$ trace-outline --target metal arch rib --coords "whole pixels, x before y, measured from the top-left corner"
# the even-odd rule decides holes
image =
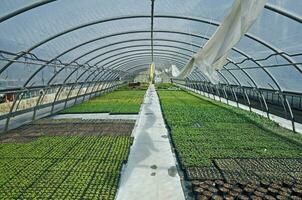
[[[136,18],[145,18],[149,16],[143,15],[135,15],[133,16],[124,16],[106,19],[92,22],[77,26],[66,30],[48,38],[42,41],[31,47],[27,50],[14,58],[15,59],[13,60],[18,59],[27,53],[40,46],[58,37],[73,31],[89,26],[101,23],[118,20]],[[171,18],[189,20],[205,23],[211,25],[217,26],[220,24],[219,23],[211,21],[207,19],[202,19],[190,17],[177,16],[169,15],[156,15],[153,17],[164,18]],[[281,52],[278,49],[254,36],[250,34],[246,34],[244,35],[259,43],[276,52]],[[293,60],[287,56],[283,55],[280,55],[284,58],[294,66],[301,72],[300,68],[294,64]],[[0,69],[0,74],[8,67],[14,62],[9,62],[9,63]]]
[[[147,52],[147,51],[150,49],[141,49],[139,50],[144,50],[145,52],[131,54],[129,55],[123,55],[123,54],[128,53],[127,51],[120,54],[116,54],[112,57],[114,57],[122,55],[124,56],[122,56],[117,58],[116,58],[110,62],[114,62],[120,59],[126,58],[138,55],[148,55],[151,53]],[[157,51],[154,51],[154,55],[158,55],[169,56],[176,58],[175,57],[179,58],[185,62],[186,62],[189,57],[188,55],[188,57],[184,57],[176,54],[164,52],[160,53],[162,52],[158,53]],[[138,52],[136,51],[134,50],[134,52]]]
[[[124,34],[135,33],[149,32],[147,31],[130,31],[132,32],[119,33],[106,36],[91,40],[87,42],[85,42],[70,49],[60,54],[53,59],[52,59],[47,63],[49,63],[53,60],[54,60],[68,52],[69,52],[74,49],[89,43],[92,42],[96,41],[100,39],[106,38],[112,36]],[[26,84],[42,69],[46,66],[46,64],[42,66],[41,66],[27,81],[24,85],[25,88],[26,86]],[[184,34],[188,35],[190,34],[184,33],[173,31],[158,31],[156,32],[167,33],[173,33]],[[78,57],[78,59],[94,51],[94,50],[93,50]],[[203,39],[207,39],[207,37],[205,36],[201,36],[199,35],[195,37],[198,37]],[[74,59],[74,60],[69,63],[72,63],[74,61],[78,60],[76,59]],[[110,45],[117,44],[118,43],[114,43]],[[107,47],[108,45],[104,46],[102,47]],[[200,46],[196,45],[194,46],[198,47]],[[97,48],[96,50],[102,48]],[[192,36],[192,34],[189,35]],[[236,52],[236,49],[235,50]]]
[[[97,75],[96,74],[92,80],[93,81],[104,71],[100,71]],[[92,73],[89,74],[91,75],[88,75],[85,81],[87,81],[90,77],[93,73],[94,74],[94,72]],[[103,76],[103,75],[96,81],[96,82],[100,81]],[[113,77],[109,77],[109,78],[106,79],[108,80],[112,78]],[[80,91],[81,90],[83,86],[81,86],[79,90]],[[110,72],[109,75],[111,74],[113,75],[115,74]],[[57,91],[59,92],[55,95],[57,96],[60,91]],[[85,72],[82,74],[83,75]],[[117,74],[116,77],[118,76]]]
[[[70,78],[72,74],[71,73],[68,77],[67,75],[67,79],[69,79],[69,76]],[[189,57],[191,55],[186,55]],[[177,53],[179,53],[178,51]],[[78,67],[78,69],[79,69],[79,68]]]
[[[189,45],[194,46],[198,48],[202,47],[199,45],[194,45],[190,43],[185,42],[177,40],[167,39],[159,38],[157,38],[152,40],[157,41],[172,42],[176,43]],[[151,39],[147,39],[148,38],[144,39],[139,39],[127,40],[116,43],[109,44],[109,46],[111,46],[117,44],[125,43],[130,42],[144,41],[148,41]],[[92,50],[88,53],[92,53],[95,52],[99,50],[99,48],[97,48]],[[90,62],[96,58],[99,58],[97,57],[99,56],[95,57],[87,61],[88,62]],[[101,46],[100,48],[102,48]],[[99,63],[98,61],[97,63]]]
[[[25,12],[30,11],[38,7],[43,6],[52,2],[58,1],[56,0],[42,0],[44,1],[37,2],[21,8],[10,13],[0,18],[0,23],[16,16],[20,14]],[[269,10],[286,17],[291,19],[300,23],[302,23],[302,21],[301,17],[289,11],[278,7],[268,3],[265,3],[267,4],[263,7],[268,10]]]
[[[245,71],[235,64],[233,65],[236,65],[242,72],[243,70],[244,75],[245,73],[249,79],[251,79],[252,82],[256,85],[256,84],[249,75],[249,73],[248,75]],[[240,82],[232,72],[229,72],[234,78],[238,83],[240,86],[241,84]],[[180,48],[183,49],[184,49],[188,51],[192,51],[191,50],[184,48]],[[132,47],[130,46],[125,47],[127,48]],[[225,70],[229,71],[228,69],[224,68]],[[228,60],[231,62],[232,62],[229,58]],[[98,63],[95,63],[96,66]],[[172,47],[174,46],[168,45]],[[195,53],[194,51],[191,52]],[[149,46],[147,45],[146,45],[144,46]],[[179,48],[177,47],[176,47],[174,48]],[[134,45],[133,46],[137,46],[135,45]],[[157,46],[156,44],[155,46]],[[98,57],[97,55],[96,57]],[[107,62],[106,64],[108,64]]]
[[[124,59],[118,62],[113,64],[112,66],[119,66],[124,64],[124,63],[136,61],[146,59],[150,57],[150,55],[143,55],[141,56],[140,56]],[[156,60],[157,59],[161,60],[163,58],[167,60],[172,61],[175,63],[182,65],[182,66],[186,64],[186,62],[184,62],[179,59],[167,57],[159,55],[154,55],[154,59]],[[120,70],[119,68],[116,69]],[[127,70],[126,68],[125,70]]]
[[[60,73],[60,71],[61,71],[65,68],[62,68],[62,69],[55,74],[53,76],[48,82],[47,84],[49,85],[55,77],[56,76]],[[131,51],[124,52],[124,53],[133,52],[139,52],[141,50],[144,51],[149,51],[149,49],[139,49],[139,50]],[[171,52],[179,54],[179,52],[168,50],[165,51],[170,52]],[[70,76],[74,73],[76,72],[73,72],[69,74],[66,79],[68,80]],[[158,51],[160,50],[155,50]]]
[[[281,15],[289,18],[297,22],[302,23],[302,18],[299,16],[284,9],[282,9],[279,7],[277,7],[271,4],[267,3],[264,8],[266,8],[266,9],[274,12]]]
[[[86,78],[84,82],[88,82],[87,81],[91,76],[91,75],[95,73],[93,72],[89,74]],[[104,71],[100,71],[97,75],[96,74],[92,80],[93,81]],[[58,92],[57,91],[56,98],[60,92],[60,91],[63,86],[62,86]],[[84,72],[79,76],[83,76],[86,72]],[[101,77],[102,79],[103,74],[100,78],[99,80],[98,78],[97,82],[100,81]],[[83,85],[82,85],[79,90],[80,91],[82,89]],[[109,77],[107,80],[111,79],[113,77]],[[115,74],[110,72],[109,75],[111,74],[113,75]],[[87,90],[85,93],[86,95]],[[77,82],[79,80],[78,78]],[[63,81],[66,82],[66,81],[67,80]],[[75,85],[77,83],[76,81]],[[117,74],[116,77],[118,76]]]
[[[148,48],[142,48],[144,49],[139,49],[129,50],[115,54],[114,54],[99,61],[97,62],[102,62],[110,58],[113,58],[117,56],[129,53],[145,51],[150,51],[150,49]],[[171,50],[153,49],[157,52],[161,54],[164,54],[166,52],[171,53],[175,53],[177,57],[181,57],[183,58],[186,56],[188,60],[190,55],[188,54],[183,53]],[[185,56],[183,57],[181,56]]]
[[[237,65],[235,64],[240,70],[244,72],[245,75],[246,73],[247,78],[248,76],[250,80],[251,78],[251,80],[255,85],[257,87],[256,83],[255,83],[249,75],[250,74],[248,74],[242,69]],[[240,81],[234,76],[232,72],[229,72],[234,78],[238,83],[240,85],[241,85]],[[181,43],[194,46],[196,47],[200,47],[201,46],[193,44],[187,43],[181,42]],[[89,62],[94,59],[101,56],[102,55],[97,55],[99,56],[96,56],[88,61]],[[97,63],[94,64],[96,65],[100,63],[101,62],[97,62]],[[229,59],[230,62],[235,63],[233,62]],[[241,54],[243,55],[247,56],[245,54]],[[205,39],[207,38],[202,38]],[[175,42],[177,41],[172,41]]]
[[[143,61],[148,61],[145,63],[151,63],[150,56],[144,56],[139,58],[133,59],[129,59],[121,63],[118,63],[112,66],[114,68],[118,70],[125,71],[129,72],[129,71],[126,66],[129,65],[130,65],[130,63],[140,62]],[[175,60],[174,59],[164,58],[161,60],[165,60],[175,62]],[[182,62],[176,61],[180,63],[179,64],[185,65],[187,63],[183,62]],[[159,56],[158,58],[160,58]],[[155,56],[154,57],[155,59]]]
[[[277,80],[270,72],[257,61],[256,62],[253,58],[252,60],[254,64],[255,63],[258,66],[268,75],[278,88],[279,91],[282,91],[282,89]],[[240,68],[247,76],[249,76],[252,82],[255,86],[257,89],[258,87],[258,86],[255,82],[252,77],[251,78],[248,72],[246,72],[246,69],[248,70],[248,68]],[[249,55],[248,55],[243,52],[239,50],[237,50],[239,54],[246,56],[244,57],[250,58]],[[236,64],[234,64],[236,63],[232,61],[229,63],[231,63],[238,67],[240,65]],[[229,71],[230,74],[231,72],[231,70],[227,70]],[[227,65],[226,63],[225,67]]]
[[[246,73],[248,72],[244,72],[246,71],[240,68],[240,67],[236,65],[238,68],[239,69],[245,73],[243,74],[245,74],[249,77],[255,86],[257,87],[257,86],[253,80],[249,75],[249,74]],[[248,57],[248,55],[247,55],[243,52],[239,50],[234,48],[233,50],[237,52],[246,57]],[[195,36],[203,39],[207,39],[207,37],[198,35],[194,35],[190,34],[190,36]],[[232,73],[228,70],[229,72],[239,84],[240,86],[240,84],[236,77],[234,77],[233,73]],[[260,64],[254,61],[258,66],[263,67]],[[160,32],[166,32],[164,33],[169,32],[170,34],[170,31],[157,31]],[[275,82],[273,78],[271,76],[270,74],[267,75],[273,79],[274,83]],[[188,33],[181,33],[181,32],[178,34],[185,34],[185,35]],[[198,47],[200,46],[196,45],[194,46]],[[232,63],[234,63],[233,61]],[[267,71],[266,73],[268,73]],[[253,59],[252,60],[253,62]]]
[[[113,66],[115,69],[123,70],[127,70],[128,72],[132,69],[127,67],[132,66],[134,65],[132,64],[136,65],[135,64],[134,62],[138,62],[143,61],[144,63],[144,59],[139,59],[141,60],[135,60],[137,61],[134,60],[129,62],[125,62],[122,64],[117,65]],[[150,60],[146,60],[148,61],[143,64],[148,66],[150,64]],[[137,63],[140,64],[142,63]]]
[[[75,50],[74,49],[79,47],[80,46],[90,43],[91,41],[95,41],[99,39],[94,39],[92,40],[91,40],[87,42],[85,42],[70,49],[64,52],[58,56],[55,58],[57,58],[66,53],[66,52],[70,52],[71,50]],[[241,51],[234,48],[233,49],[233,50],[245,56],[246,57],[248,57],[248,55],[247,55]],[[195,35],[194,36],[204,39],[208,39],[209,38],[205,36]],[[160,32],[177,33],[176,31],[157,31],[155,32]],[[179,34],[183,34],[193,36],[192,34],[183,33],[179,33]],[[132,31],[130,32],[126,32],[127,34],[130,33],[136,33],[136,31]],[[111,36],[109,35],[110,36],[105,36],[101,37],[101,39],[106,38]],[[147,32],[149,31],[137,31],[138,33]],[[120,35],[123,33],[118,33],[116,34],[112,34],[115,35]],[[257,63],[255,63],[259,66],[262,66]],[[276,81],[272,78],[275,83]],[[238,65],[237,67],[240,69],[240,68]],[[272,76],[268,74],[270,77]],[[42,65],[41,69],[43,67]],[[252,82],[254,81],[252,80],[251,80]],[[246,74],[245,71],[244,73]],[[244,71],[243,69],[242,71]],[[35,73],[37,73],[36,71]],[[33,75],[35,75],[34,73]],[[249,76],[248,74],[247,76]],[[277,83],[276,85],[278,85]]]
[[[172,18],[179,19],[190,20],[205,23],[210,25],[219,26],[220,24],[219,22],[211,21],[210,21],[207,19],[201,19],[192,17],[174,16],[158,15],[153,17],[166,18]],[[247,34],[243,35],[259,43],[273,51],[277,53],[278,53],[282,52],[277,48],[270,44],[255,36],[249,33],[245,33]],[[290,63],[301,73],[302,73],[302,69],[299,68],[291,58],[286,55],[280,54],[281,58],[282,57]]]
[[[276,80],[268,71],[263,68],[261,64],[260,64],[248,55],[242,51],[238,49],[234,48],[231,49],[242,55],[246,57],[247,58],[251,58],[252,61],[263,69],[266,74],[272,79],[274,83],[278,86],[279,90],[281,90],[281,88],[278,84]],[[166,33],[170,33],[183,34],[188,36],[192,36],[207,40],[209,39],[209,37],[202,35],[191,34],[183,32],[173,31],[164,31],[160,30],[154,32]],[[249,77],[255,86],[256,88],[257,86],[257,85],[247,72],[243,69],[240,69],[242,68],[238,66],[240,65],[236,65],[241,71]],[[132,32],[127,32],[127,34],[130,33],[135,33],[136,31],[130,31]],[[145,32],[149,32],[147,31],[137,31],[138,32],[140,33]],[[232,76],[234,76],[233,73],[229,72]],[[91,41],[95,41],[99,39],[94,39]],[[86,42],[85,43],[85,44],[90,43],[90,41]],[[116,34],[112,34],[115,35],[120,35],[120,33]],[[230,63],[235,63],[230,61]],[[79,45],[77,46],[81,46],[83,45]],[[236,80],[239,84],[238,80]],[[195,45],[196,47],[198,46],[196,45]],[[236,76],[235,79],[237,79]],[[72,49],[74,49],[73,47]]]
[[[120,48],[115,49],[117,50],[121,50],[130,48],[141,47],[148,47],[148,45],[129,45],[131,46],[127,46]],[[154,44],[154,46],[158,47],[162,47],[175,48],[175,46],[171,45],[160,45]],[[102,62],[112,57],[108,57],[104,59],[103,59],[99,61],[98,61],[94,64],[93,65],[97,66]],[[190,52],[193,53],[195,52],[193,51],[192,50],[180,47],[177,47],[177,49],[181,50],[185,50]],[[105,53],[98,55],[88,61],[89,62],[90,62],[95,59],[100,57],[101,56],[105,54]],[[178,43],[176,40],[175,43]],[[183,53],[182,53],[183,55],[185,54]],[[113,50],[112,52],[114,52]],[[109,62],[111,62],[110,60]]]
[[[237,84],[241,85],[237,78],[235,76],[234,79],[239,83]],[[198,47],[200,46],[192,44],[187,43],[188,45],[192,45]],[[234,76],[233,73],[229,72],[232,76]],[[239,65],[238,68],[240,69]],[[248,77],[250,76],[248,75],[247,75]],[[254,81],[252,80],[251,80],[252,82]],[[189,54],[188,56],[190,57]],[[97,62],[97,64],[98,64],[98,63]],[[220,73],[220,72],[219,71],[219,73]],[[224,77],[224,76],[223,75],[223,77]],[[228,80],[227,79],[227,81],[228,81]]]
[[[240,82],[235,75],[227,69],[225,68],[228,72],[229,71],[229,72],[237,82],[241,87],[241,83]],[[246,74],[249,79],[251,79],[251,80],[255,85],[257,88],[256,84],[249,75],[248,73],[247,75],[247,73],[238,66],[235,64],[239,69],[241,69],[241,71],[245,72],[243,73]],[[107,62],[103,67],[106,67],[104,66],[108,64],[111,62]],[[231,62],[232,62],[229,58],[228,60]],[[99,63],[100,62],[96,63],[95,65]],[[197,46],[199,45],[194,45]]]
[[[83,24],[63,31],[47,38],[42,41],[39,42],[27,49],[26,51],[22,52],[17,56],[12,60],[17,60],[28,53],[46,43],[61,36],[79,29],[94,25],[102,23],[107,22],[118,20],[128,19],[135,18],[146,18],[149,16],[145,15],[133,15],[129,16],[123,16],[111,18],[100,20],[95,21]],[[13,61],[11,61],[0,69],[0,74],[12,64],[13,64]]]
[[[129,53],[133,52],[146,51],[150,51],[150,49],[139,49],[135,50],[130,50],[122,53],[128,53],[131,52]],[[182,55],[187,55],[182,53],[176,51],[166,50],[165,49],[166,52],[170,52]],[[158,49],[160,50],[154,49],[156,52],[158,51],[162,52],[160,51],[164,51],[165,50],[162,50]],[[116,54],[114,55],[120,55],[118,54],[120,53]],[[189,55],[186,56],[190,57],[189,56]],[[112,68],[107,68],[110,69]]]
[[[147,39],[139,39],[127,40],[114,43],[111,43],[107,45],[100,47],[97,48],[83,54],[69,62],[69,64],[73,63],[80,59],[81,58],[94,52],[107,47],[111,47],[113,45],[120,44],[128,42],[137,41],[146,41],[149,39],[145,38]],[[26,87],[27,85],[35,75],[47,66],[47,64],[48,64],[57,59],[61,56],[65,54],[66,52],[70,52],[70,49],[69,50],[64,52],[52,59],[50,61],[43,65],[35,71],[23,85],[23,87]],[[83,65],[87,64],[89,62],[85,62]],[[154,39],[159,41],[162,39]],[[83,46],[81,45],[76,45],[79,46]],[[71,49],[75,49],[73,48],[75,47],[71,48]]]
[[[137,62],[146,60],[149,61],[150,56],[144,56],[137,58],[133,59],[129,59],[123,62],[113,65],[114,67],[115,65],[116,69],[120,70],[124,71],[122,70],[129,71],[127,70],[129,69],[120,67],[123,66],[125,64],[133,62]],[[156,59],[161,61],[165,60],[171,62],[179,64],[179,65],[183,66],[187,63],[177,60],[179,59],[164,58],[166,57],[158,56],[154,56],[155,61]]]
[[[197,47],[199,45],[194,45]],[[66,77],[69,78],[71,76]],[[239,81],[238,83],[240,84]],[[239,66],[238,68],[240,68]],[[115,48],[115,50],[116,50],[116,49]],[[79,68],[78,67],[78,69],[79,69]],[[236,77],[235,78],[236,80]]]
[[[139,45],[143,47],[144,46],[150,46],[148,45]],[[132,46],[128,46],[127,48],[131,47]],[[135,46],[139,46],[137,45],[132,45]],[[73,73],[75,72],[77,71],[73,71]],[[98,69],[97,67],[96,71]],[[170,46],[172,47],[171,44]],[[69,76],[68,79],[70,76],[69,74]],[[156,46],[158,46],[157,44]],[[161,46],[163,46],[162,44]],[[117,50],[116,48],[115,50]],[[191,51],[190,49],[189,51]],[[87,69],[86,71],[88,71]],[[176,48],[176,47],[175,46],[175,48]],[[78,67],[78,69],[79,69],[79,68]],[[77,69],[76,68],[76,70],[77,70]]]
[[[91,78],[89,77],[97,71],[95,70],[93,71],[88,75],[86,80],[88,80],[88,78]],[[82,74],[81,74],[79,78],[75,83],[77,83],[77,81],[89,70],[84,71]],[[70,76],[71,78],[71,73],[64,81],[64,84],[69,78]],[[95,76],[97,76],[103,71],[101,71]],[[109,69],[103,69],[106,70],[111,70]],[[112,68],[111,69],[112,71]]]
[[[44,1],[37,2],[24,7],[14,11],[6,15],[1,17],[0,19],[0,23],[2,23],[2,22],[14,17],[18,15],[31,10],[38,7],[48,4],[52,2],[56,1],[58,0],[42,0]]]
[[[127,56],[123,58],[118,58],[108,64],[112,65],[116,65],[114,64],[118,63],[132,58],[144,56],[148,56],[151,54],[137,54],[139,55],[131,56]],[[165,57],[169,58],[176,59],[176,58],[172,56],[170,57],[171,56],[161,55],[163,54],[156,55],[156,53],[154,53],[154,59],[157,56]],[[184,60],[181,58],[177,57],[177,60],[179,60],[183,62],[181,63],[185,65],[186,64],[186,60]]]
[[[95,42],[99,40],[105,39],[110,37],[122,35],[126,34],[143,33],[147,33],[151,31],[143,31],[139,30],[137,31],[129,31],[117,33],[111,34],[104,36],[96,38],[93,39],[82,43],[71,48],[61,53],[55,57],[49,60],[46,64],[41,66],[35,73],[37,73],[42,69],[48,64],[55,60],[56,60],[60,57],[74,50],[87,44]],[[172,33],[176,33],[173,31],[159,31],[157,32]]]
[[[107,54],[111,52],[113,52],[117,50],[121,50],[126,49],[130,47],[130,48],[141,47],[147,47],[149,46],[150,48],[150,45],[142,44],[144,45],[132,45],[118,48],[107,51],[106,52],[96,56],[92,58],[85,62],[89,62],[103,55]],[[175,46],[171,45],[155,45],[154,43],[154,46],[160,47],[175,48]],[[184,48],[180,47],[178,49],[186,51],[193,53],[195,53],[195,52],[189,49]],[[96,66],[99,63],[95,63]]]
[[[203,73],[198,73],[195,71],[193,71],[192,74],[192,76],[196,75],[194,76],[197,77],[197,80],[206,81],[205,77]]]

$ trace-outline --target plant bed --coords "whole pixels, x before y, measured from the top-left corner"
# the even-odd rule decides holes
[[[156,91],[157,90],[180,90],[180,89],[171,83],[158,83],[160,84],[155,84]]]
[[[45,136],[66,136],[71,135],[78,136],[76,135],[91,136],[99,136],[106,135],[117,136],[121,135],[126,136],[130,136],[135,125],[135,120],[83,120],[79,119],[71,120],[55,120],[45,119],[40,122],[38,121],[31,124],[24,125],[16,129],[12,130],[5,134],[0,137],[0,143],[23,142],[28,142],[39,138]]]
[[[120,173],[122,166],[127,160],[130,146],[133,140],[130,136],[45,136],[31,142],[23,143],[6,143],[0,145],[5,151],[1,153],[0,163],[1,169],[0,178],[0,197],[3,199],[43,199],[47,198],[80,199],[85,197],[110,199],[114,199],[117,190]],[[14,148],[16,151],[9,151]]]
[[[215,179],[213,170],[219,174],[218,179],[223,179],[235,184],[250,182],[259,182],[262,180],[274,182],[282,180],[295,181],[300,179],[293,179],[293,172],[299,172],[301,167],[300,163],[302,158],[302,137],[278,126],[274,123],[264,118],[252,113],[235,108],[216,102],[204,99],[183,91],[158,90],[163,116],[171,134],[172,144],[175,149],[176,154],[181,167],[186,173],[186,179],[193,180],[211,180]],[[205,195],[209,193],[217,195],[205,189]],[[242,197],[246,196],[249,191],[245,191]],[[212,168],[213,160],[216,168]],[[294,171],[285,171],[291,169]]]
[[[75,105],[60,112],[61,114],[76,113],[99,113],[122,114],[135,114],[139,113],[140,107],[143,101],[145,90],[137,90],[129,88],[124,90],[117,90],[110,93],[105,94],[105,95],[93,98],[83,103]]]

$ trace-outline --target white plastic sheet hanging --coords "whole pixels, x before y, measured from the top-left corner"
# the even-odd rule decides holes
[[[230,11],[216,31],[204,46],[198,53],[193,56],[186,66],[180,73],[178,77],[182,79],[188,76],[193,70],[195,66],[199,68],[209,79],[213,83],[218,83],[218,75],[216,70],[218,70],[222,68],[226,62],[227,55],[231,48],[235,46],[254,23],[257,19],[264,7],[266,0],[235,0]]]

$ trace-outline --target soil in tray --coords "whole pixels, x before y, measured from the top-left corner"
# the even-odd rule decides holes
[[[235,181],[266,181],[270,182],[279,181],[284,181],[297,182],[301,181],[301,176],[298,175],[302,173],[302,159],[273,158],[269,158],[265,159],[261,158],[262,159],[215,159],[216,166],[226,180],[230,182]]]
[[[211,180],[199,181],[196,180],[192,181],[193,191],[195,195],[196,199],[302,199],[302,183],[300,182],[293,183],[289,185],[286,183],[279,182],[275,183],[270,183],[264,182],[266,183],[244,182],[230,183],[220,180]]]
[[[208,167],[192,167],[186,169],[187,177],[192,182],[192,188],[195,195],[196,199],[302,199],[302,183],[301,176],[302,172],[301,167],[301,159],[292,159],[270,158],[268,159],[216,159],[212,162],[215,164]]]
[[[52,120],[48,119],[35,122],[30,124],[24,125],[16,129],[12,130],[5,134],[0,137],[0,143],[15,142],[26,142],[31,141],[39,137],[44,136],[65,136],[69,135],[80,136],[93,136],[91,135],[98,136],[108,135],[115,136],[130,136],[135,124],[135,120],[107,120],[82,120],[78,119],[72,120]]]

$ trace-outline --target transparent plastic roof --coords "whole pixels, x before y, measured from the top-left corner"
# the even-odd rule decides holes
[[[151,0],[119,0],[111,1],[89,0],[25,0],[19,1],[1,0],[0,12],[0,80],[14,82],[13,88],[47,85],[79,81],[75,74],[83,72],[82,81],[89,81],[89,74],[100,70],[109,69],[121,76],[127,73],[134,74],[147,69],[152,61],[151,48]],[[252,87],[265,88],[293,92],[302,92],[302,54],[302,25],[302,0],[268,0],[264,10],[257,21],[246,35],[229,53],[228,62],[219,73],[220,83]],[[180,69],[185,66],[192,55],[208,41],[232,6],[233,1],[229,0],[214,1],[210,0],[155,0],[154,5],[153,47],[155,64],[158,69],[168,68],[174,65]],[[207,81],[204,75],[199,75],[200,81]],[[98,73],[101,78],[103,73]]]

